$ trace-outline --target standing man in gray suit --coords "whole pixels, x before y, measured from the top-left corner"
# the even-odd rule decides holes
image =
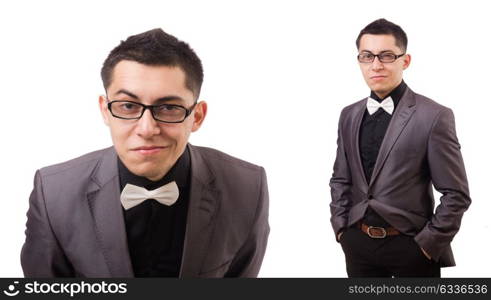
[[[188,143],[190,134],[199,129],[206,116],[207,104],[198,100],[203,78],[202,64],[195,52],[185,43],[159,29],[155,29],[130,37],[112,50],[103,65],[101,73],[106,95],[98,97],[102,116],[111,133],[113,146],[60,164],[40,169],[36,174],[27,217],[26,239],[20,256],[25,276],[36,277],[254,277],[258,275],[265,251],[269,232],[268,217],[268,192],[265,172],[263,168],[235,158],[213,149],[194,146]]]
[[[332,200],[331,205],[331,221],[336,238],[340,242],[345,254],[348,277],[440,277],[440,267],[455,266],[450,244],[460,227],[462,216],[471,203],[465,170],[455,129],[454,118],[451,110],[411,90],[403,80],[403,71],[410,65],[411,57],[406,53],[407,39],[405,32],[399,26],[384,19],[379,19],[366,26],[360,33],[356,41],[359,65],[366,83],[371,90],[371,96],[344,108],[340,116],[338,132],[338,146],[333,175],[330,182]],[[432,185],[443,194],[435,211]]]

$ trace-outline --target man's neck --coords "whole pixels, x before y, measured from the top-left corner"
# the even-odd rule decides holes
[[[385,99],[387,97],[393,93],[400,87],[403,82],[402,78],[401,81],[394,87],[390,90],[385,92],[377,92],[372,90],[371,93],[378,97],[376,100],[380,101]],[[397,92],[397,95],[402,96],[400,92]],[[403,90],[402,86],[401,88],[401,92]],[[381,100],[378,100],[379,99]]]
[[[387,97],[386,96],[390,94],[390,92],[392,92],[392,90],[388,92],[382,93],[374,92],[377,96],[379,99],[383,99]]]

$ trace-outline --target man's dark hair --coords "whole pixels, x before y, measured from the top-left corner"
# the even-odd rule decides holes
[[[162,29],[158,28],[152,30],[128,37],[125,41],[121,41],[120,45],[113,49],[105,60],[101,71],[101,75],[104,87],[107,90],[112,81],[113,70],[117,63],[123,60],[128,60],[151,66],[159,66],[180,67],[185,74],[185,84],[188,89],[193,92],[196,99],[198,98],[203,80],[203,69],[201,61],[188,44],[165,32]]]
[[[360,32],[356,40],[357,49],[359,49],[361,37],[366,34],[381,35],[392,35],[395,39],[396,45],[405,53],[407,48],[408,40],[406,34],[400,26],[389,21],[385,19],[381,18],[381,19],[376,20],[369,24],[363,29]]]

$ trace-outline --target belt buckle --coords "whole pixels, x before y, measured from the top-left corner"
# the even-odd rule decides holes
[[[372,238],[376,238],[381,239],[386,237],[387,235],[387,233],[385,229],[386,228],[373,226],[368,226],[368,228],[367,232],[368,236]],[[383,235],[381,236],[379,236],[371,234],[371,229],[380,230],[382,231]]]

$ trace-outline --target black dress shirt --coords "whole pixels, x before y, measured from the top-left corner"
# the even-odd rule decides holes
[[[152,198],[128,210],[123,209],[129,250],[135,277],[178,277],[181,264],[183,249],[189,198],[190,158],[187,147],[176,163],[162,179],[157,181],[152,181],[144,177],[137,176],[129,171],[118,158],[118,165],[121,191],[127,183],[153,190],[173,181],[177,183],[179,190],[179,196],[176,202],[170,206],[163,205]]]
[[[361,158],[364,171],[368,183],[369,183],[372,175],[380,147],[392,117],[391,115],[381,108],[371,115],[370,115],[366,109],[365,111],[360,129],[359,141]],[[391,226],[369,206],[362,221],[367,225],[387,227]],[[372,90],[370,97],[379,102],[390,96],[394,103],[394,111],[406,89],[407,85],[402,81],[391,93],[381,100]]]

